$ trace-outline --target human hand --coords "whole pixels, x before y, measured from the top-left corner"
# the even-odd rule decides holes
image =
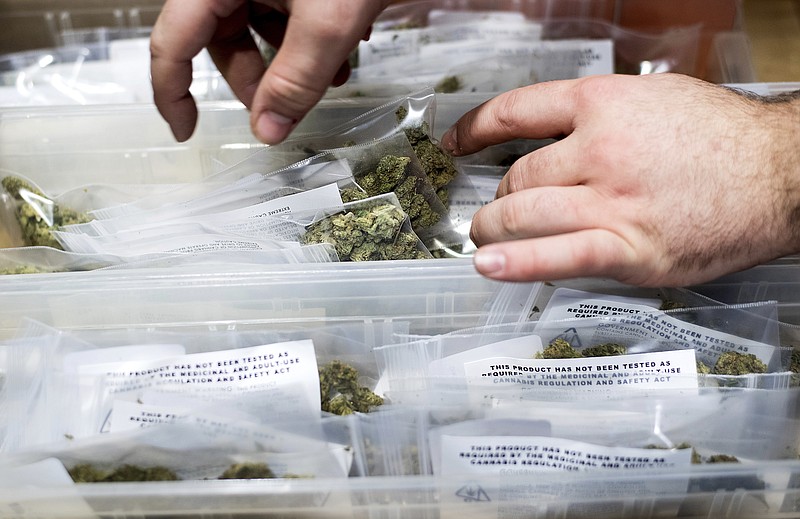
[[[151,34],[151,72],[155,103],[177,140],[185,142],[193,133],[197,119],[197,109],[189,90],[192,79],[191,60],[205,47],[235,94],[251,111],[251,126],[255,135],[263,142],[273,144],[282,141],[300,120],[320,99],[329,85],[343,83],[349,74],[347,56],[368,33],[372,23],[390,0],[226,0],[166,0]],[[248,25],[279,51],[267,70],[248,29]]]
[[[516,138],[567,137],[518,159],[499,184],[497,199],[480,210],[474,218],[470,235],[479,248],[474,258],[477,271],[492,278],[507,280],[551,280],[575,277],[607,277],[639,286],[682,286],[699,283],[800,250],[800,103],[798,99],[769,102],[684,76],[660,74],[645,76],[599,76],[576,80],[541,83],[501,95],[466,114],[442,137],[443,146],[457,155],[470,154],[490,145]]]

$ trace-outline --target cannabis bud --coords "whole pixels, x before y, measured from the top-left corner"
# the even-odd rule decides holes
[[[627,347],[614,343],[605,343],[599,345],[587,348],[581,351],[582,355],[585,357],[591,357],[614,356],[623,355],[627,353]]]
[[[158,481],[175,481],[180,480],[172,470],[159,466],[145,468],[129,464],[123,465],[111,471],[102,470],[88,463],[76,465],[67,471],[75,483],[115,482],[135,482]]]
[[[660,306],[659,305],[659,310],[663,311],[677,309],[684,309],[688,307],[686,305],[677,301],[669,299],[663,299]]]
[[[3,188],[19,203],[17,210],[17,218],[20,225],[25,243],[30,246],[46,246],[61,249],[60,245],[53,235],[51,231],[66,225],[85,223],[91,220],[87,215],[62,207],[48,199],[42,193],[20,178],[11,176],[3,177],[2,184]]]
[[[718,359],[712,371],[713,374],[722,375],[742,375],[752,373],[767,373],[767,365],[760,360],[755,355],[729,351],[722,354]]]
[[[422,192],[425,187],[424,181],[416,176],[410,171],[411,157],[387,155],[380,159],[375,170],[359,176],[358,181],[369,197],[392,192],[396,194],[402,208],[409,215],[413,229],[423,229],[433,226],[441,219],[441,215],[432,208]]]
[[[304,244],[328,243],[333,245],[341,261],[389,260],[397,259],[424,259],[429,257],[426,251],[419,248],[419,240],[415,234],[402,229],[407,216],[401,209],[390,203],[375,203],[344,211],[327,217],[309,226],[301,239]]]
[[[693,446],[687,442],[681,442],[681,443],[671,448],[654,444],[649,444],[644,447],[647,449],[655,449],[676,450],[680,450],[691,449],[691,464],[702,464],[702,458],[699,453],[695,450]]]
[[[448,76],[439,81],[434,88],[435,91],[441,93],[454,93],[459,91],[463,86],[458,76]]]
[[[373,408],[383,404],[383,399],[358,382],[359,374],[355,368],[338,360],[334,360],[319,369],[320,385],[320,393],[323,411],[339,415],[347,415],[356,412],[367,413]]]
[[[34,266],[26,265],[14,267],[12,268],[0,269],[0,275],[8,275],[27,274],[31,274],[43,272],[40,268]]]
[[[276,477],[266,463],[239,463],[237,464],[233,464],[220,475],[218,479],[270,479]]]
[[[790,364],[790,371],[796,373],[800,373],[800,350],[793,349],[791,353]]]
[[[614,343],[605,343],[591,347],[588,347],[580,351],[571,346],[569,342],[563,339],[559,338],[554,340],[540,352],[535,355],[535,358],[542,359],[560,359],[590,357],[612,356],[623,355],[627,352],[627,348],[622,345]]]
[[[573,348],[569,342],[563,339],[559,338],[554,340],[540,352],[536,353],[535,358],[540,359],[555,359],[578,358],[582,356],[580,352]]]
[[[700,361],[696,361],[696,369],[698,374],[711,374],[711,368],[707,365],[704,363]]]
[[[415,125],[409,125],[403,128],[408,139],[431,184],[436,191],[437,196],[445,207],[449,207],[449,196],[446,187],[457,175],[457,169],[451,157],[441,149],[431,140],[427,123],[421,122]],[[403,121],[407,115],[407,110],[401,106],[395,111],[398,121]]]
[[[708,457],[705,461],[707,463],[739,463],[739,459],[735,456],[723,454],[716,454]]]

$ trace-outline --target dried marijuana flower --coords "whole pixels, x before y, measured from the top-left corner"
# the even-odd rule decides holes
[[[741,375],[753,373],[767,373],[767,365],[760,360],[755,355],[736,352],[724,352],[718,359],[712,371],[713,374],[722,375]]]
[[[683,442],[671,448],[653,444],[648,444],[643,448],[650,449],[679,450],[691,449],[691,464],[702,464],[702,458],[698,452],[687,442]]]
[[[605,343],[599,345],[583,349],[580,353],[585,357],[591,357],[614,356],[623,355],[627,353],[627,348],[622,345],[614,343]]]
[[[333,245],[341,261],[357,261],[403,259],[424,259],[429,257],[425,251],[418,248],[418,240],[417,235],[401,230],[407,216],[401,209],[390,203],[379,203],[366,207],[356,208],[329,216],[309,226],[301,239],[304,244],[328,243]]]
[[[560,359],[590,357],[612,356],[623,355],[627,352],[626,347],[615,343],[605,343],[591,347],[586,348],[580,351],[571,346],[568,341],[559,338],[554,340],[540,352],[534,356],[538,359]]]
[[[439,81],[434,88],[435,91],[441,93],[454,93],[459,91],[463,86],[461,81],[458,76],[448,76]]]
[[[663,311],[677,309],[684,309],[688,307],[684,304],[673,300],[667,299],[663,299],[660,306],[659,305],[659,310]]]
[[[700,361],[696,361],[696,369],[698,374],[711,374],[711,368],[707,365],[704,363]]]
[[[3,177],[2,184],[3,188],[19,203],[17,210],[17,216],[26,245],[33,246],[46,246],[61,249],[59,244],[51,232],[63,226],[88,222],[90,218],[86,215],[58,205],[47,199],[42,193],[20,178],[11,176]],[[25,198],[42,201],[35,204]]]
[[[383,399],[358,382],[359,373],[355,368],[338,360],[335,360],[319,368],[321,405],[322,410],[328,412],[339,415],[347,415],[356,412],[366,413],[383,404]]]
[[[708,457],[705,461],[705,463],[739,463],[739,459],[734,456],[722,454],[716,454]]]
[[[69,475],[75,483],[86,483],[101,482],[108,473],[98,469],[92,465],[87,463],[88,464],[80,464],[75,466],[68,470]]]
[[[218,479],[271,479],[276,477],[266,463],[239,463],[237,464],[233,464],[220,475]]]
[[[434,210],[421,192],[425,187],[424,182],[410,171],[411,157],[387,155],[380,159],[374,172],[367,173],[358,177],[358,181],[369,197],[392,192],[396,194],[401,206],[411,220],[412,228],[417,229],[429,228],[435,224],[441,219],[441,215]]]
[[[577,358],[582,357],[582,354],[570,345],[568,341],[559,338],[554,340],[544,348],[542,352],[538,352],[534,357],[538,359],[556,359]]]
[[[446,187],[457,175],[457,169],[451,157],[441,149],[431,140],[427,123],[420,121],[417,125],[403,127],[404,131],[431,184],[445,207],[449,207],[449,196]],[[397,109],[396,114],[398,121],[405,120],[408,111],[402,106]]]
[[[77,465],[67,471],[75,483],[133,482],[160,481],[175,481],[179,480],[176,474],[171,470],[167,468],[158,466],[145,468],[129,464],[123,465],[111,471],[103,471],[88,463]]]
[[[796,373],[800,373],[800,350],[794,348],[791,353],[790,367],[790,371]]]
[[[32,266],[27,266],[23,265],[23,266],[14,267],[12,268],[0,269],[0,275],[8,275],[27,274],[31,274],[43,272],[42,270],[36,267]]]
[[[357,188],[346,188],[340,190],[340,195],[344,203],[348,203],[365,199],[369,197],[365,192]]]

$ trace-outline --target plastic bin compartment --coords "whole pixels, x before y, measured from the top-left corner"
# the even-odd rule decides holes
[[[138,327],[170,328],[195,325],[224,327],[234,321],[240,325],[279,326],[373,320],[409,321],[412,334],[433,334],[477,325],[524,321],[527,317],[540,285],[536,283],[503,283],[490,280],[477,274],[469,259],[442,259],[375,262],[284,265],[239,272],[219,266],[199,266],[180,270],[166,269],[103,271],[7,276],[0,288],[0,336],[11,337],[26,317],[62,329]]]
[[[709,466],[666,476],[644,473],[622,477],[605,475],[566,479],[552,474],[520,478],[480,478],[467,487],[461,481],[427,476],[304,480],[198,481],[160,483],[90,484],[43,488],[0,488],[0,514],[8,516],[64,518],[91,517],[114,517],[120,519],[151,517],[317,517],[340,518],[390,517],[408,519],[452,518],[491,519],[506,517],[552,518],[639,519],[682,517],[697,519],[740,518],[788,519],[800,517],[796,504],[799,494],[795,483],[800,475],[800,463],[796,462],[757,463],[749,467]],[[625,489],[625,496],[607,497],[587,495],[590,489]]]

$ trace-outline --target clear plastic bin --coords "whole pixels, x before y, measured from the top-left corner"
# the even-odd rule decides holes
[[[800,517],[799,499],[800,462],[765,462],[746,466],[705,465],[687,472],[661,476],[650,474],[634,474],[622,477],[603,475],[572,480],[551,474],[527,478],[481,478],[466,484],[461,480],[421,476],[301,480],[205,481],[154,483],[81,484],[74,487],[27,488],[14,489],[13,496],[0,492],[0,514],[4,517],[47,517],[52,518],[113,517],[121,519],[156,517],[238,518],[242,517],[417,518],[505,518],[509,517],[623,519],[687,518],[696,519],[744,518],[784,519]],[[626,495],[615,497],[591,496],[591,490],[614,489]]]
[[[170,328],[175,327],[278,326],[373,320],[397,320],[410,322],[412,334],[432,334],[484,324],[526,321],[540,285],[535,283],[503,283],[490,280],[476,273],[470,259],[442,259],[375,262],[284,265],[273,267],[266,265],[247,271],[238,271],[218,266],[200,266],[175,269],[140,269],[5,276],[0,285],[0,337],[11,337],[26,317],[63,329],[132,327]]]

